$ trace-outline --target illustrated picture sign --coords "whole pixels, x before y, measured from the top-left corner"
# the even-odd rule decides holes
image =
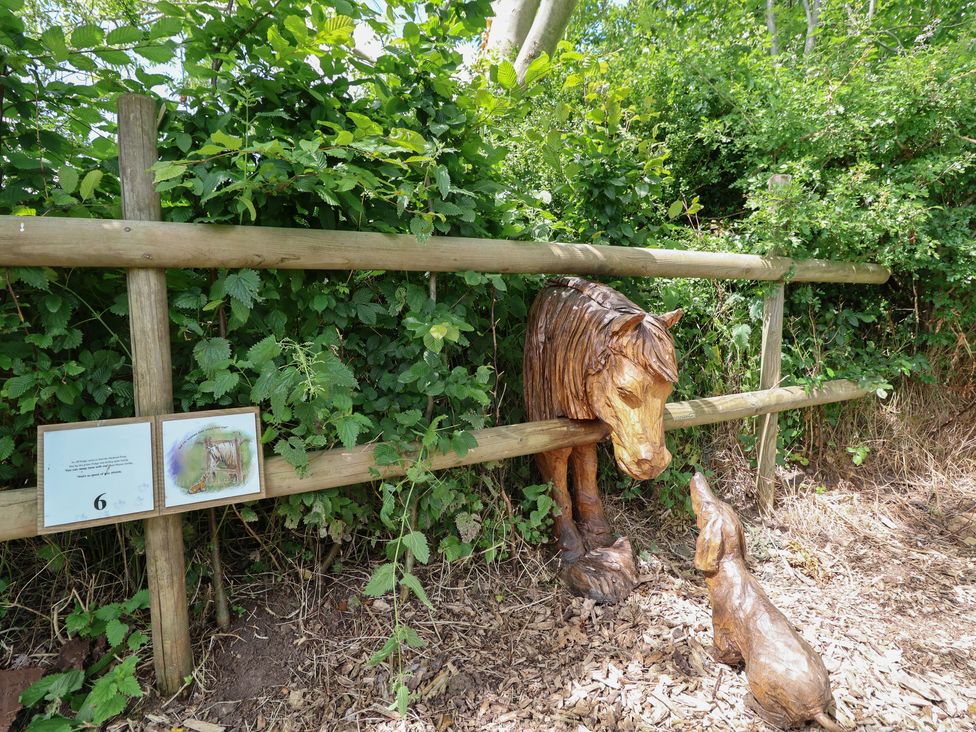
[[[42,426],[38,427],[38,533],[47,533],[173,513],[264,497],[263,460],[260,442],[260,416],[257,407],[147,417]]]
[[[161,510],[165,513],[192,504],[196,507],[215,505],[237,501],[244,497],[259,498],[263,496],[259,414],[257,408],[250,408],[164,416],[159,418],[160,428],[159,447]]]
[[[40,533],[62,530],[67,526],[89,526],[154,515],[154,459],[152,434],[154,427],[152,418],[135,418],[71,424],[43,426],[38,427],[38,529]]]

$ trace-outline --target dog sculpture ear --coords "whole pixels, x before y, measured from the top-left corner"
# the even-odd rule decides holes
[[[722,532],[719,518],[715,517],[707,521],[697,540],[694,561],[695,568],[706,573],[711,573],[718,570],[718,563],[723,551],[723,543]]]

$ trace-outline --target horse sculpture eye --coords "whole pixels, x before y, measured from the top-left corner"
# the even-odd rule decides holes
[[[617,392],[629,406],[637,406],[641,400],[639,396],[628,388],[622,387],[618,387]]]

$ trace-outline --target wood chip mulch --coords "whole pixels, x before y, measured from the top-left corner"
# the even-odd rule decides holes
[[[401,616],[427,643],[402,657],[415,696],[405,720],[390,710],[390,661],[371,667],[366,662],[391,631],[394,610],[390,600],[366,601],[361,594],[368,568],[348,568],[336,578],[298,569],[294,580],[269,582],[231,632],[213,637],[197,655],[203,661],[190,699],[151,700],[113,729],[268,730],[540,730],[770,730],[747,706],[744,672],[712,660],[710,611],[704,584],[690,562],[695,538],[687,516],[664,521],[651,508],[644,512],[613,505],[616,520],[630,535],[640,556],[641,584],[626,602],[610,608],[572,597],[555,581],[555,564],[541,551],[525,547],[501,566],[457,565],[426,568],[422,577],[437,609],[431,613],[415,600],[400,608]],[[856,730],[976,730],[976,485],[971,481],[941,494],[941,513],[907,502],[897,489],[881,499],[842,485],[787,501],[768,522],[744,514],[752,569],[774,601],[824,659],[831,676],[838,722]]]

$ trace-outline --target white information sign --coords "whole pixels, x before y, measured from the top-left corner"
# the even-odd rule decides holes
[[[245,408],[160,417],[160,464],[163,512],[192,504],[196,507],[212,506],[238,501],[248,496],[263,497],[262,468],[258,409]]]
[[[154,468],[151,418],[48,426],[39,428],[39,531],[62,530],[68,525],[91,525],[116,522],[122,517],[134,518],[154,514]]]

